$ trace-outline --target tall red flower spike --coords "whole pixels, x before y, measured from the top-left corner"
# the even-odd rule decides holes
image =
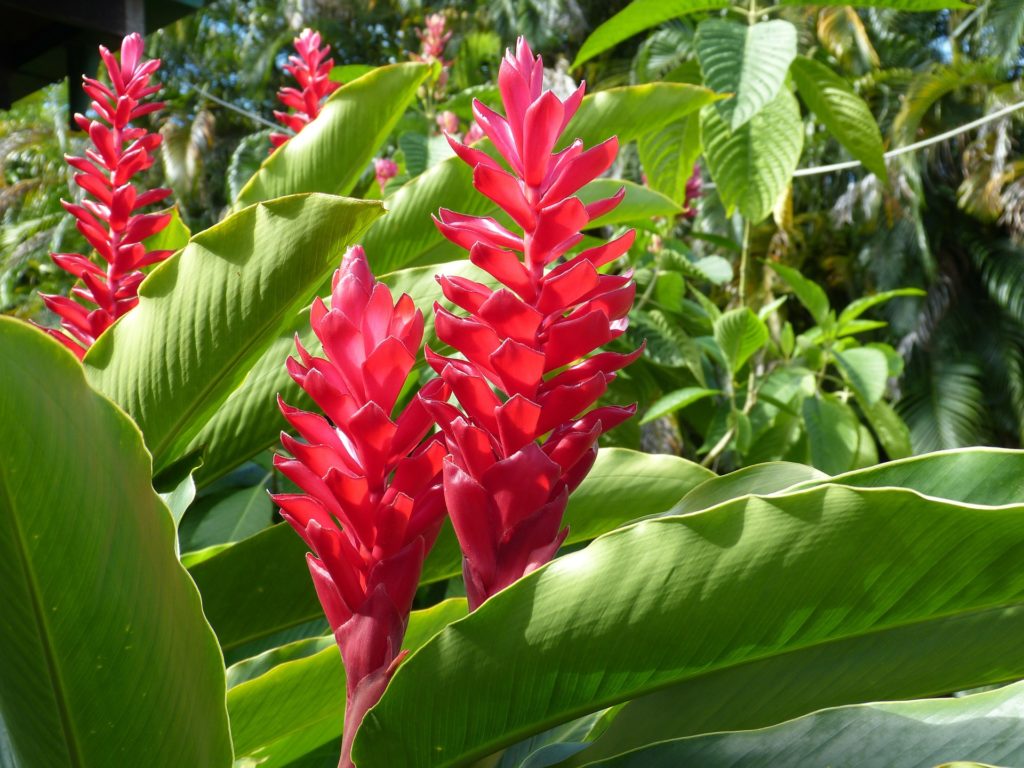
[[[284,68],[296,81],[299,87],[283,87],[278,92],[278,98],[286,107],[290,107],[294,112],[273,111],[277,120],[290,129],[293,134],[275,133],[270,134],[272,151],[289,140],[293,135],[298,133],[319,114],[323,101],[342,85],[329,79],[329,74],[334,65],[333,59],[329,56],[330,46],[325,45],[321,48],[321,35],[306,27],[293,42],[298,55],[291,54]]]
[[[414,397],[400,414],[391,415],[421,347],[424,323],[408,294],[394,302],[386,285],[374,281],[361,247],[351,248],[334,277],[331,310],[318,298],[311,309],[311,326],[324,347],[325,358],[314,357],[295,339],[300,360],[289,358],[287,368],[292,377],[312,398],[328,418],[278,403],[286,419],[305,442],[282,433],[282,445],[294,458],[275,456],[275,466],[305,492],[273,496],[283,515],[314,552],[306,556],[315,587],[341,652],[347,677],[347,704],[340,766],[350,766],[351,743],[366,711],[377,702],[403,655],[400,650],[425,554],[434,542],[445,513],[441,477],[442,460],[446,452],[439,434],[424,440],[433,423],[420,399]],[[436,379],[425,386],[427,397],[447,399],[447,385]]]
[[[78,113],[73,119],[89,136],[94,148],[86,150],[85,157],[64,156],[69,165],[78,171],[73,180],[89,195],[79,204],[62,201],[64,208],[76,218],[76,227],[106,263],[105,269],[78,252],[50,254],[56,264],[82,281],[72,292],[87,305],[64,296],[41,295],[47,307],[61,317],[62,332],[56,329],[44,329],[71,349],[80,359],[104,330],[138,303],[137,289],[145,275],[139,270],[167,258],[172,250],[147,251],[142,241],[163,229],[172,217],[168,214],[138,214],[140,209],[163,200],[172,192],[168,189],[138,190],[130,181],[134,175],[149,168],[155,161],[154,152],[163,138],[129,123],[164,106],[161,102],[146,103],[146,99],[159,91],[159,85],[150,85],[150,79],[161,63],[158,59],[143,61],[143,37],[133,33],[123,39],[119,63],[103,45],[98,48],[110,80],[110,87],[91,77],[83,77],[83,89],[92,98],[91,107],[98,117],[93,121]]]
[[[619,370],[640,353],[586,355],[623,334],[636,289],[630,275],[601,275],[597,269],[627,252],[636,234],[632,231],[606,244],[586,250],[548,270],[582,239],[581,229],[617,205],[624,193],[585,206],[573,193],[608,169],[617,154],[615,137],[586,151],[578,140],[557,154],[553,147],[583,99],[584,85],[563,102],[550,91],[542,92],[543,65],[521,38],[514,57],[509,51],[499,69],[499,86],[508,119],[475,100],[475,119],[511,168],[511,174],[485,153],[448,138],[456,154],[473,167],[474,187],[503,208],[523,232],[511,232],[493,218],[468,216],[442,209],[436,224],[448,239],[468,250],[471,261],[504,285],[498,291],[456,275],[438,277],[445,296],[469,314],[460,317],[435,304],[435,325],[438,338],[461,352],[465,359],[444,358],[427,349],[427,360],[454,392],[462,411],[425,391],[422,396],[446,436],[450,454],[444,462],[445,500],[464,554],[463,569],[471,608],[552,558],[569,530],[560,528],[569,493],[579,484],[596,459],[596,438],[633,414],[636,407],[605,406],[590,410]]]

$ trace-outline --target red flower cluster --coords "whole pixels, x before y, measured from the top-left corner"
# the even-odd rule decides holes
[[[361,246],[351,249],[334,277],[331,310],[318,298],[311,309],[311,326],[324,347],[325,359],[312,356],[296,341],[300,360],[288,359],[288,372],[326,414],[326,418],[279,403],[284,416],[305,442],[282,433],[282,445],[295,458],[275,457],[275,466],[306,493],[274,495],[283,515],[315,553],[307,556],[316,590],[340,648],[347,676],[347,696],[342,765],[348,765],[353,737],[367,710],[378,700],[402,656],[400,649],[425,554],[434,542],[445,513],[440,471],[445,449],[438,435],[423,440],[433,424],[422,402],[414,397],[403,411],[392,418],[396,402],[419,353],[423,332],[423,317],[407,294],[394,303],[388,287],[374,281]],[[446,385],[437,379],[425,387],[428,397],[446,399]]]
[[[149,168],[155,162],[154,152],[161,142],[161,135],[131,126],[130,122],[164,107],[161,102],[144,103],[146,99],[159,91],[159,85],[150,85],[150,78],[160,65],[159,59],[143,61],[143,39],[136,33],[123,38],[119,63],[103,45],[98,48],[111,82],[110,87],[93,78],[83,77],[83,89],[92,98],[91,107],[99,118],[91,121],[81,114],[74,115],[75,122],[88,134],[94,148],[85,151],[85,157],[66,156],[67,163],[78,171],[73,180],[89,195],[81,204],[62,202],[63,207],[75,217],[77,228],[107,264],[106,270],[80,253],[50,254],[56,264],[83,282],[72,292],[95,310],[65,296],[42,295],[47,307],[60,316],[65,333],[55,329],[44,329],[71,349],[80,359],[103,331],[138,302],[137,288],[145,276],[140,269],[169,257],[171,250],[147,251],[142,241],[163,229],[171,219],[170,214],[137,214],[141,208],[164,200],[172,190],[158,189],[140,192],[130,181],[134,175]]]
[[[635,238],[632,231],[604,245],[585,250],[548,270],[582,239],[581,229],[617,205],[624,193],[586,205],[573,194],[608,169],[618,153],[615,137],[586,151],[578,140],[556,154],[554,146],[583,99],[584,84],[563,103],[552,91],[542,91],[543,65],[521,38],[514,57],[509,51],[499,69],[499,85],[507,119],[475,100],[475,119],[511,168],[511,174],[485,153],[448,138],[456,153],[473,168],[474,186],[501,207],[522,229],[522,235],[509,231],[493,218],[465,216],[442,208],[437,226],[447,238],[468,250],[471,261],[504,285],[498,291],[459,276],[438,277],[445,296],[469,314],[460,317],[435,304],[437,338],[461,352],[465,359],[444,358],[427,349],[427,360],[458,399],[461,411],[429,391],[421,395],[443,431],[450,454],[444,462],[444,497],[464,554],[463,569],[471,608],[553,557],[568,531],[560,528],[568,496],[588,472],[596,456],[598,437],[633,414],[635,407],[606,406],[590,410],[619,370],[640,354],[589,353],[623,334],[636,289],[630,275],[601,274],[598,269],[626,252]]]
[[[323,101],[342,85],[329,79],[329,74],[334,65],[333,59],[329,57],[330,47],[325,45],[321,48],[321,35],[306,27],[293,42],[298,55],[290,55],[285,69],[297,82],[300,88],[284,87],[278,91],[278,99],[295,112],[274,111],[275,117],[284,125],[292,130],[294,134],[274,133],[270,135],[272,151],[289,140],[291,136],[298,133],[319,114]]]

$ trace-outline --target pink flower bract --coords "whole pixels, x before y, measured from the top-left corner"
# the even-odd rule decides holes
[[[278,98],[287,107],[292,108],[292,112],[275,111],[274,115],[282,124],[291,129],[293,134],[273,133],[270,137],[272,151],[289,140],[291,135],[299,133],[306,125],[318,116],[324,100],[342,85],[330,80],[329,74],[335,64],[329,54],[331,48],[325,44],[321,49],[321,37],[319,33],[307,28],[293,41],[297,54],[290,55],[285,69],[296,81],[299,87],[283,87],[278,92]]]

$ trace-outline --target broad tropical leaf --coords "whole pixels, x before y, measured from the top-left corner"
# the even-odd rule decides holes
[[[870,347],[856,347],[840,352],[835,352],[834,356],[843,376],[866,406],[871,406],[878,402],[884,394],[889,373],[888,361],[885,353],[878,349]]]
[[[772,494],[803,485],[808,487],[831,480],[829,476],[807,465],[787,462],[768,462],[742,468],[726,475],[713,477],[697,486],[683,497],[666,515],[681,515],[700,511],[742,496]]]
[[[888,698],[919,697],[1016,678],[1024,674],[1024,571],[1006,568],[1024,547],[1024,505],[992,510],[930,500],[909,491],[828,486],[770,498],[742,498],[697,514],[650,520],[601,537],[584,550],[564,556],[499,593],[470,616],[449,626],[405,661],[357,736],[354,758],[362,766],[462,766],[539,731],[619,702],[632,700],[582,758],[605,757],[669,737],[763,727],[825,707]],[[813,669],[813,683],[794,685]],[[423,691],[430,691],[430,707],[423,707]]]
[[[492,202],[472,188],[472,171],[463,161],[453,158],[438,164],[400,188],[388,201],[389,215],[369,229],[363,241],[370,263],[378,273],[455,259],[465,253],[439,233],[431,218],[442,207],[472,215],[492,215],[496,209]],[[707,89],[687,84],[669,83],[654,83],[645,85],[609,89],[586,96],[578,112],[563,134],[567,142],[578,137],[589,147],[616,135],[621,145],[698,110],[717,97]]]
[[[887,177],[883,144],[880,130],[868,106],[853,90],[847,81],[826,66],[812,59],[801,56],[793,61],[790,71],[801,98],[833,136],[858,160],[870,171],[884,181]]]
[[[647,182],[651,187],[679,203],[684,201],[687,181],[694,172],[694,166],[701,152],[700,123],[699,113],[694,113],[678,121],[673,122],[656,132],[649,133],[637,139],[637,147],[642,165],[647,176]]]
[[[590,765],[605,768],[675,768],[686,765],[705,765],[720,768],[769,768],[810,765],[859,768],[927,768],[967,758],[1003,765],[1018,765],[1024,760],[1024,682],[967,697],[856,705],[829,709],[766,729],[699,736],[665,742]]]
[[[262,675],[233,687],[228,693],[227,701],[231,719],[236,758],[244,765],[258,765],[262,768],[283,768],[322,749],[328,755],[322,764],[327,767],[337,764],[344,716],[345,692],[345,676],[339,653],[331,638],[332,646],[310,656],[278,665]],[[427,610],[413,612],[402,648],[413,650],[421,646],[444,627],[466,613],[465,600],[447,600]]]
[[[743,307],[729,311],[714,322],[714,338],[729,364],[732,373],[738,372],[750,357],[768,341],[768,329],[764,322],[748,308]]]
[[[345,246],[355,241],[373,219],[382,214],[381,204],[315,194],[293,196],[251,206],[192,238],[188,246],[157,268],[141,286],[139,305],[102,336],[86,355],[85,364],[90,382],[124,408],[141,427],[158,472],[182,456],[201,428],[244,378],[339,260]]]
[[[779,263],[770,262],[769,265],[793,291],[799,301],[809,312],[816,323],[821,326],[826,322],[830,307],[827,296],[823,288],[815,282],[801,275],[798,270]]]
[[[854,4],[858,7],[876,7],[908,12],[924,12],[948,9],[957,10],[971,10],[975,7],[962,0],[859,0]],[[840,0],[780,0],[780,5],[823,6],[845,6],[851,4]]]
[[[621,11],[603,23],[585,40],[571,67],[576,68],[592,58],[634,35],[671,19],[691,13],[728,7],[728,0],[634,0]]]
[[[203,615],[199,595],[175,556],[175,530],[169,512],[151,486],[151,463],[138,429],[124,413],[88,386],[78,361],[58,343],[26,324],[0,317],[0,357],[3,361],[3,396],[0,401],[0,656],[0,737],[11,752],[0,763],[14,767],[120,768],[127,765],[230,767],[232,754],[225,707],[223,667],[215,639]]]
[[[234,203],[235,211],[263,200],[304,192],[319,192],[344,195],[349,193],[381,144],[393,129],[431,70],[429,66],[419,63],[400,63],[377,68],[340,88],[326,101],[319,115],[307,127],[268,157],[242,189]]]
[[[706,85],[720,94],[733,94],[732,98],[716,103],[715,108],[731,131],[736,131],[775,99],[784,85],[787,72],[797,53],[797,29],[788,21],[776,20],[746,26],[726,19],[710,19],[700,24],[695,39],[695,47]]]
[[[651,404],[639,424],[645,424],[675,412],[705,398],[720,394],[720,390],[702,388],[698,387],[685,387],[668,393]]]
[[[732,131],[713,106],[705,107],[701,113],[702,136],[706,160],[722,201],[728,209],[737,208],[752,223],[758,223],[768,216],[777,200],[789,184],[800,157],[803,145],[803,127],[797,101],[784,87],[765,108],[736,131]]]

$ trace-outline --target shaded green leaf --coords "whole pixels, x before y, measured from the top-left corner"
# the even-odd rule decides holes
[[[734,374],[739,371],[749,358],[768,341],[768,329],[764,322],[748,308],[742,307],[725,313],[714,322],[714,337]]]
[[[641,420],[640,424],[645,424],[672,413],[705,398],[715,395],[720,394],[720,390],[695,387],[687,387],[670,392],[651,404]]]
[[[830,306],[826,293],[817,283],[803,276],[798,270],[779,263],[769,262],[768,266],[779,275],[793,291],[799,301],[810,313],[812,317],[819,326],[826,323]]]

